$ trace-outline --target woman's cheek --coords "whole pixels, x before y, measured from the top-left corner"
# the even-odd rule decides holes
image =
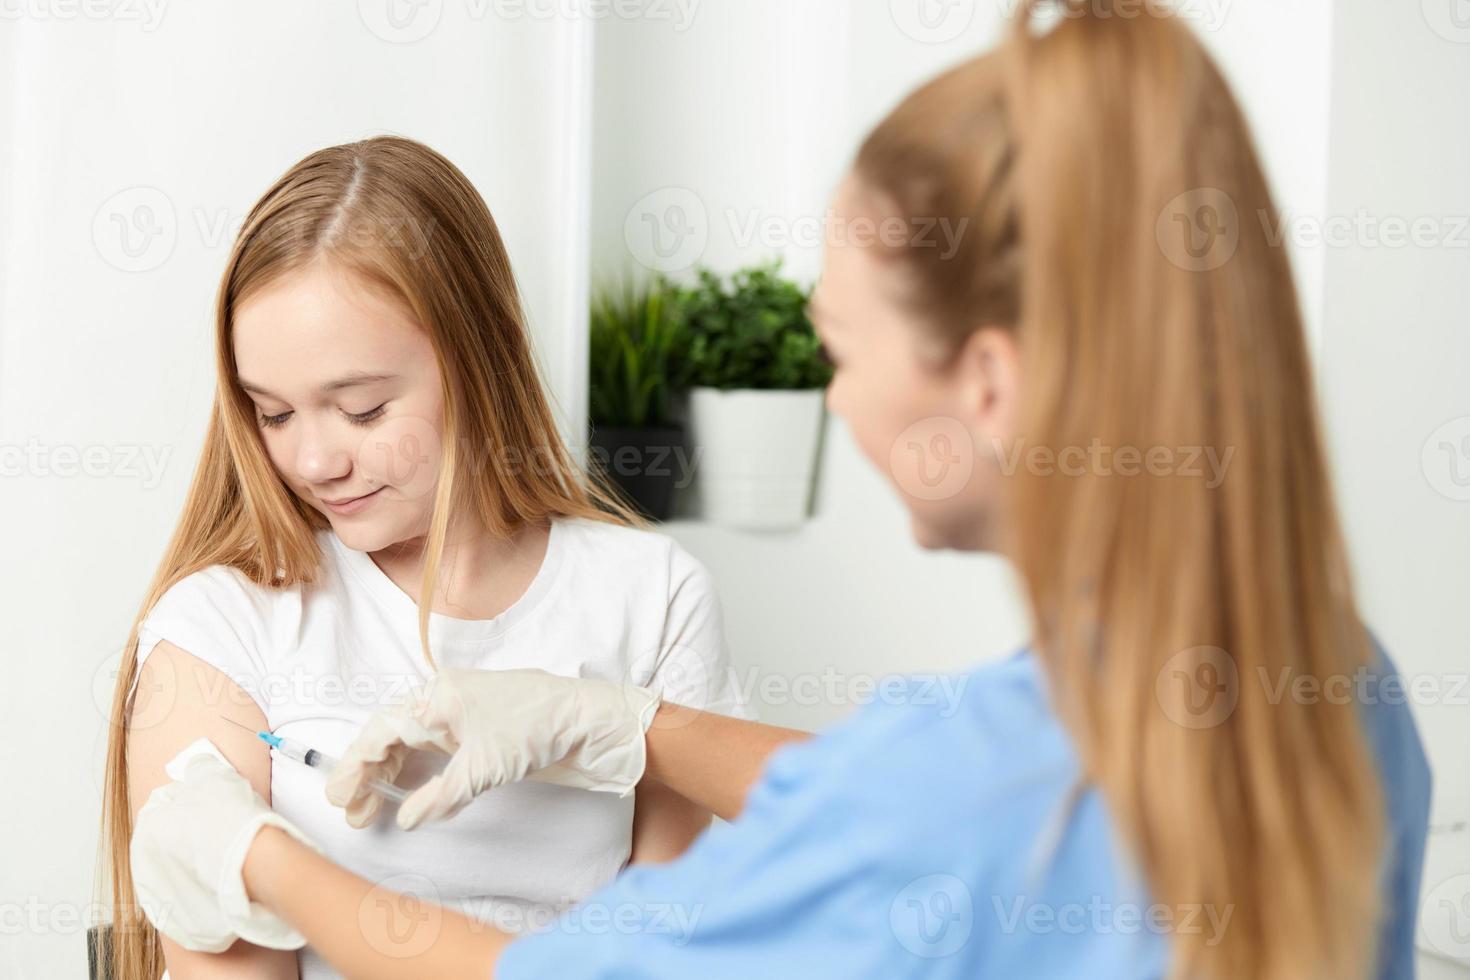
[[[894,424],[901,427],[888,450],[890,468],[894,481],[912,506],[919,503],[926,511],[960,496],[972,478],[976,462],[972,435],[959,420],[943,413],[936,405],[909,407]]]

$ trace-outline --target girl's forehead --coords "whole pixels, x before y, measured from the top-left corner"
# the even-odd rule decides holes
[[[316,265],[284,275],[258,288],[238,305],[234,318],[236,334],[267,334],[272,332],[349,330],[394,335],[404,328],[416,326],[412,316],[403,303],[353,276]]]
[[[239,377],[271,391],[273,382],[283,386],[318,386],[348,375],[397,372],[433,357],[431,342],[404,307],[375,290],[355,289],[350,279],[310,272],[287,276],[262,288],[240,305],[233,324],[232,341]]]

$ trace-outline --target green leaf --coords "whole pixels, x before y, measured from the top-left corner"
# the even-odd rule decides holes
[[[599,290],[589,307],[589,412],[593,425],[608,427],[654,427],[668,424],[670,378],[678,376],[675,358],[684,345],[683,326],[673,320],[668,299],[672,286],[661,279],[640,287],[626,282],[614,288]]]
[[[819,345],[806,311],[809,293],[779,275],[779,262],[738,270],[726,281],[707,268],[698,269],[694,283],[671,293],[667,300],[676,308],[673,319],[681,323],[688,336],[677,374],[677,386],[704,385],[720,388],[804,389],[825,387],[831,377],[830,367],[818,357]]]

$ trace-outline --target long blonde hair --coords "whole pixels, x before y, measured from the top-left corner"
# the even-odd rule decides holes
[[[641,525],[630,509],[580,472],[559,434],[538,376],[511,264],[492,215],[472,184],[450,161],[421,143],[399,137],[380,137],[315,151],[288,170],[252,208],[233,246],[219,288],[215,318],[217,387],[202,451],[177,527],[130,632],[114,695],[103,804],[103,862],[114,908],[110,974],[120,979],[158,978],[164,967],[158,936],[136,907],[128,858],[132,826],[127,747],[139,625],[164,592],[187,575],[215,564],[237,568],[263,589],[288,589],[314,581],[321,555],[314,533],[331,525],[284,484],[264,452],[254,406],[238,383],[232,345],[233,314],[249,296],[292,270],[324,257],[400,300],[431,337],[441,375],[444,403],[441,461],[426,549],[421,596],[433,596],[451,510],[466,506],[491,534],[501,535],[560,516]],[[419,631],[425,658],[433,665],[428,636],[430,604],[420,602]]]
[[[1220,484],[1183,473],[1073,471],[1023,465],[1004,484],[1013,518],[1007,545],[1032,599],[1036,646],[1059,714],[1074,738],[1086,778],[1101,789],[1116,826],[1159,903],[1201,906],[1232,915],[1218,945],[1180,931],[1171,943],[1175,976],[1268,980],[1364,977],[1375,963],[1384,814],[1381,788],[1355,702],[1268,696],[1267,677],[1351,678],[1371,653],[1357,614],[1316,413],[1311,368],[1287,256],[1263,231],[1275,211],[1242,114],[1203,47],[1168,9],[1124,0],[1079,0],[1066,5],[1025,4],[1003,44],[914,92],[867,138],[854,167],[860,185],[904,215],[969,220],[959,253],[904,247],[884,255],[906,274],[906,298],[923,330],[950,349],[980,326],[1009,328],[1018,340],[1023,385],[1016,429],[1029,447],[1210,451],[1227,463]],[[1214,716],[1198,723],[1170,674],[1206,668],[1223,684]],[[1194,231],[1226,237],[1183,241],[1179,231],[1195,221]]]

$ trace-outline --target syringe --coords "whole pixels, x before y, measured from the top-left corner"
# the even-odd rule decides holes
[[[267,731],[257,731],[256,735],[287,758],[329,774],[337,765],[337,759],[294,740],[275,735]],[[410,792],[380,778],[369,779],[367,785],[378,795],[398,803],[404,802]],[[252,730],[230,719],[225,719],[248,731]]]
[[[337,765],[336,759],[294,740],[277,736],[268,732],[257,732],[259,737],[288,758],[319,770],[328,775]],[[398,803],[402,802],[410,795],[408,791],[379,778],[367,780],[367,785],[379,795]]]

